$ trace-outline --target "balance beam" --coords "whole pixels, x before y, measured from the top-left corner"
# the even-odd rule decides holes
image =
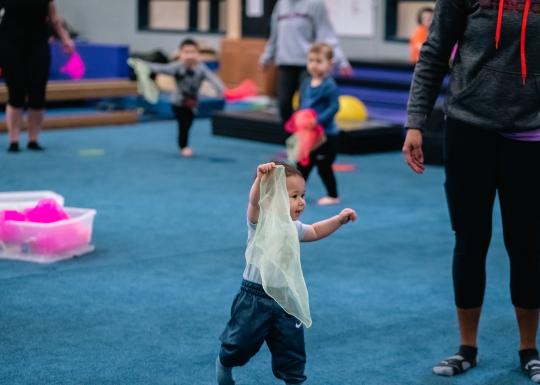
[[[78,127],[100,126],[128,124],[133,124],[138,122],[138,114],[136,110],[130,110],[126,111],[100,112],[86,114],[82,114],[53,116],[45,117],[43,125],[43,129],[58,129]],[[7,129],[5,119],[0,122],[0,131],[6,131]],[[26,129],[26,121],[23,124],[23,129]]]
[[[74,81],[66,80],[50,81],[47,86],[46,97],[46,101],[68,101],[131,96],[137,95],[137,89],[136,82],[126,79],[100,79],[98,80],[84,80]],[[0,84],[0,103],[6,103],[8,99],[8,92],[5,84]]]

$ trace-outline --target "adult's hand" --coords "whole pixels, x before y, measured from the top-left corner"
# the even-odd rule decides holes
[[[65,53],[67,54],[71,54],[75,52],[75,44],[71,38],[67,38],[69,39],[64,39],[62,42],[62,46]]]
[[[351,66],[350,65],[346,65],[346,66],[341,67],[339,71],[340,75],[347,77],[351,77],[353,74],[353,70]]]
[[[413,171],[419,174],[424,172],[425,168],[424,161],[424,157],[422,148],[422,144],[423,138],[422,133],[419,129],[411,128],[407,130],[406,138],[403,147],[402,151],[406,162]]]
[[[271,66],[270,64],[264,63],[259,63],[259,69],[264,72],[268,71]]]

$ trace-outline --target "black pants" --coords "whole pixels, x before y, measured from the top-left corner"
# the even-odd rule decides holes
[[[455,302],[459,308],[479,308],[483,302],[486,278],[485,267],[486,257],[492,233],[492,214],[495,196],[499,195],[503,226],[504,240],[510,261],[510,287],[513,306],[530,309],[540,308],[540,142],[523,142],[507,139],[492,131],[487,131],[448,119],[445,143],[445,163],[446,179],[445,186],[452,225],[455,232],[455,245],[453,267]]]
[[[290,118],[293,113],[293,109],[292,102],[294,94],[299,88],[301,81],[305,78],[307,74],[305,66],[278,66],[278,86],[277,90],[280,116],[283,123],[285,122]]]
[[[29,42],[13,41],[2,43],[1,48],[5,51],[1,53],[2,59],[2,64],[5,76],[9,97],[8,103],[13,107],[18,108],[23,108],[27,105],[30,109],[43,109],[45,105],[46,84],[48,80],[50,64],[50,50],[47,41],[41,42]]]
[[[244,366],[260,349],[265,340],[272,355],[272,369],[275,376],[289,384],[302,384],[306,379],[304,372],[306,358],[303,326],[296,318],[288,314],[270,297],[265,292],[261,285],[243,280],[241,289],[234,300],[231,310],[231,318],[221,336],[221,346],[219,358],[223,366],[228,367]]]
[[[193,122],[194,118],[194,113],[192,109],[188,107],[178,106],[172,105],[172,109],[178,124],[178,144],[181,150],[182,149],[188,146],[189,132]]]
[[[329,135],[326,142],[318,148],[310,153],[310,162],[308,166],[302,166],[297,163],[297,168],[303,175],[305,180],[307,180],[314,166],[316,166],[319,174],[326,188],[328,196],[335,198],[339,197],[338,196],[336,179],[332,167],[334,160],[335,162],[337,151],[337,135]]]

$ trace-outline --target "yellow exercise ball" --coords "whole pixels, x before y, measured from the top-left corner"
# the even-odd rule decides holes
[[[293,96],[292,102],[293,110],[296,111],[299,109],[299,91],[296,91]]]
[[[368,112],[366,107],[364,103],[359,99],[353,96],[349,95],[340,95],[339,98],[339,104],[340,108],[336,116],[336,121],[359,122],[365,122],[368,118]]]

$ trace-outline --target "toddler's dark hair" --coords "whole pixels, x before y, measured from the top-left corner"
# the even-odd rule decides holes
[[[185,38],[187,39],[182,40],[179,46],[180,50],[181,49],[186,46],[192,46],[199,50],[199,46],[197,42],[194,40],[190,38]]]
[[[304,179],[304,178],[301,172],[294,166],[288,163],[282,161],[276,160],[271,161],[278,165],[284,166],[286,178],[287,177],[294,176],[298,176]]]
[[[422,24],[422,17],[424,13],[434,13],[434,9],[430,7],[423,7],[417,11],[417,24],[420,25]]]

